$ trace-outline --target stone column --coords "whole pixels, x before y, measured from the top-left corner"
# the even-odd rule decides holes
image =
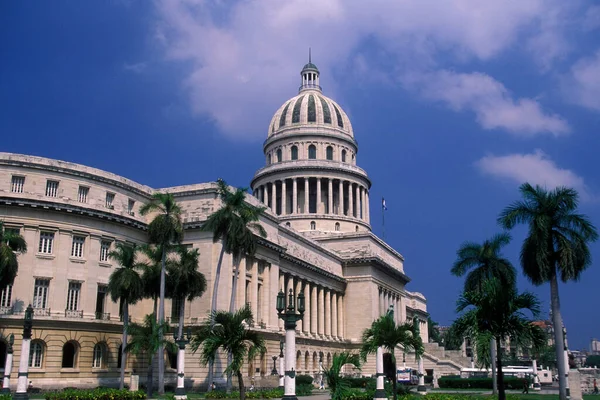
[[[356,190],[356,195],[355,199],[356,205],[356,218],[361,218],[360,211],[360,205],[361,207],[360,200],[360,187],[357,183]]]
[[[311,291],[310,298],[311,296],[310,307],[311,305],[310,316],[311,320],[310,325],[310,331],[312,334],[316,334],[318,330],[318,290],[317,286],[311,283]]]
[[[296,346],[295,341],[296,337],[296,333],[295,329],[286,329],[285,334],[285,358],[286,372],[291,371],[296,368]],[[290,374],[284,373],[284,399],[296,399],[295,390],[295,375],[293,379]]]
[[[325,335],[327,336],[331,336],[331,291],[328,289],[326,289],[325,294]]]
[[[177,386],[175,392],[175,399],[182,400],[188,399],[187,398],[185,391],[185,344],[181,346],[178,346],[177,365]]]
[[[264,185],[262,185],[262,200],[264,204],[268,206],[268,185],[266,184]]]
[[[383,348],[378,346],[376,353],[376,391],[374,397],[375,400],[379,399],[383,399],[387,400],[388,398],[385,392],[384,385],[384,378],[383,355]]]
[[[294,297],[295,301],[297,301],[297,298],[299,294],[302,290],[302,280],[298,278],[297,277],[295,286]],[[296,329],[300,332],[304,331],[303,330],[303,320],[301,319],[299,320],[298,320],[296,324]]]
[[[338,211],[338,215],[344,215],[344,197],[343,182],[340,178],[339,185],[339,196],[338,200],[339,206]]]
[[[379,315],[380,317],[383,313],[384,306],[383,303],[383,292],[382,288],[379,288]]]
[[[322,213],[322,200],[321,183],[321,179],[319,176],[316,181],[317,186],[317,190],[316,209],[316,213],[318,214]]]
[[[338,335],[339,339],[344,337],[344,312],[343,295],[339,294],[337,299],[338,301],[338,306],[337,310],[338,316],[338,324],[337,322]]]
[[[13,359],[13,347],[9,339],[9,343],[7,347],[6,360],[5,359],[4,373],[2,389],[2,393],[10,394],[10,378],[12,369]],[[12,335],[10,338],[15,338]]]
[[[273,213],[277,214],[276,194],[276,184],[275,180],[272,184],[272,191],[271,195],[272,199],[272,209]]]
[[[297,195],[298,197],[297,188],[297,178],[293,178],[293,187],[292,210],[292,214],[296,214],[298,212],[297,207]]]
[[[304,200],[305,198],[304,204],[303,214],[308,214],[309,212],[309,178],[305,178],[305,183]]]
[[[282,182],[282,189],[281,208],[281,215],[287,215],[287,196],[286,183],[286,179],[283,179]]]
[[[250,297],[251,307],[253,314],[254,318],[257,318],[258,314],[258,264],[256,259],[250,257],[249,261],[251,262],[251,286]],[[244,271],[242,274],[245,278],[246,272],[240,268],[241,271]],[[259,320],[255,322],[260,322]]]
[[[365,188],[361,186],[360,188],[361,200],[361,219],[364,221],[366,221],[366,213],[365,208],[366,210],[365,201]]]
[[[324,335],[325,312],[324,299],[324,289],[323,287],[319,287],[318,304],[318,334],[322,336]]]
[[[278,293],[280,289],[281,290],[281,292],[282,290],[287,297],[287,294],[285,290],[285,280],[284,274],[280,272],[279,277],[279,288]],[[284,326],[284,323],[282,319],[278,318],[278,320],[279,330],[283,330]]]
[[[328,214],[333,214],[333,181],[330,177],[328,180]]]
[[[338,323],[337,302],[337,294],[334,292],[332,292],[331,299],[331,305],[332,309],[331,316],[332,325],[331,331],[332,331],[331,335],[336,338],[339,337],[338,333],[338,329],[337,325]]]
[[[304,334],[309,334],[311,330],[311,296],[312,298],[310,284],[309,282],[303,282],[304,286],[305,302],[305,312],[303,317],[302,326]]]
[[[538,375],[537,370],[537,360],[535,359],[532,360],[533,366],[532,364],[533,374],[533,388],[535,391],[539,391],[541,390],[541,386],[540,384]]]
[[[348,184],[348,214],[346,214],[350,217],[353,217],[353,185],[350,181]]]
[[[365,194],[366,210],[366,222],[369,223],[370,223],[370,207],[369,194],[368,190],[365,190]]]
[[[18,374],[17,387],[15,396],[12,398],[19,399],[27,399],[28,397],[27,391],[28,387],[28,374],[29,360],[31,340],[31,334],[27,335],[23,335],[23,338],[21,347],[20,360]]]

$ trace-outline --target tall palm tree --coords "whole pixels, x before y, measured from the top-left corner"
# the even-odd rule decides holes
[[[165,319],[165,309],[164,305],[165,297],[166,273],[166,256],[169,247],[180,242],[183,234],[181,219],[181,210],[172,193],[155,193],[152,197],[151,201],[143,205],[140,209],[141,215],[146,215],[152,212],[156,213],[153,219],[148,226],[148,231],[150,242],[161,246],[162,250],[162,258],[160,280],[160,289],[158,313],[159,329],[160,338],[162,344],[162,324]],[[158,390],[159,394],[164,394],[164,357],[161,357],[165,350],[161,345],[158,351]]]
[[[477,291],[481,291],[483,283],[490,279],[494,278],[498,279],[506,285],[511,286],[515,284],[516,280],[516,270],[508,260],[502,256],[500,250],[510,242],[511,238],[507,233],[502,233],[494,236],[490,239],[485,240],[482,244],[471,242],[466,242],[462,244],[457,252],[457,258],[450,272],[456,276],[462,276],[467,274],[464,285],[464,292]],[[487,359],[492,360],[491,364],[493,380],[493,393],[496,394],[497,388],[495,365],[493,361],[498,356],[495,354],[497,346],[493,337],[491,338],[492,342],[488,345],[481,342],[486,336],[485,334],[471,338],[480,345],[477,351],[478,359],[478,363],[487,366]],[[489,357],[478,358],[482,355],[481,349],[489,349],[491,353]]]
[[[166,332],[169,328],[168,323],[157,323],[155,314],[149,314],[145,316],[143,325],[132,323],[128,330],[131,336],[130,342],[126,347],[126,351],[138,355],[145,354],[148,358],[148,362],[146,388],[148,398],[151,398],[153,391],[153,360],[159,348],[163,347],[172,353],[177,353],[177,346],[171,341],[161,338],[160,332]]]
[[[159,245],[144,245],[139,248],[141,253],[145,255],[148,260],[144,266],[142,274],[142,279],[144,283],[144,298],[153,299],[153,313],[157,318],[158,312],[158,303],[160,296],[160,284],[161,278],[163,246]],[[168,271],[173,261],[167,257],[172,248],[167,248],[166,269]],[[165,292],[165,297],[170,297],[170,286],[167,281]],[[166,278],[168,281],[169,277],[167,274]]]
[[[519,224],[528,224],[528,234],[521,249],[520,259],[523,272],[533,284],[540,285],[549,282],[556,354],[559,373],[559,392],[561,400],[566,400],[566,376],[567,366],[564,358],[562,320],[558,284],[558,275],[565,282],[579,279],[582,272],[592,264],[588,243],[598,240],[597,230],[586,216],[578,213],[578,194],[574,189],[562,187],[551,190],[525,183],[520,188],[522,199],[505,208],[498,218],[499,224],[508,230]]]
[[[11,230],[4,228],[4,224],[0,220],[0,290],[4,290],[8,285],[12,285],[18,272],[18,253],[26,253],[27,249],[27,245],[25,239],[19,234]]]
[[[119,268],[115,269],[110,275],[107,289],[113,302],[120,302],[121,309],[123,320],[123,330],[121,354],[120,389],[124,388],[124,378],[126,362],[126,352],[129,318],[129,305],[134,304],[143,297],[143,284],[142,279],[137,270],[143,268],[143,264],[137,262],[136,255],[137,251],[135,247],[124,243],[117,243],[115,249],[109,253],[109,257],[119,264]]]
[[[329,388],[331,395],[331,400],[343,400],[345,394],[350,387],[349,381],[340,375],[343,366],[350,364],[354,366],[355,368],[360,369],[360,357],[358,354],[354,354],[347,352],[343,352],[339,354],[334,354],[330,368],[324,370],[323,373],[326,379],[328,388]]]
[[[508,287],[504,285],[502,281],[496,278],[492,278],[485,281],[477,291],[471,291],[463,293],[457,303],[457,312],[463,314],[453,323],[459,333],[476,338],[484,334],[492,336],[496,340],[497,356],[497,376],[499,400],[506,400],[502,363],[502,341],[509,339],[516,341],[517,345],[524,346],[531,346],[536,349],[545,344],[545,336],[543,331],[539,326],[532,324],[533,320],[524,313],[529,312],[534,319],[539,313],[539,302],[533,294],[527,292],[519,294],[515,285]]]
[[[361,358],[366,361],[367,355],[375,353],[380,346],[391,354],[392,360],[396,371],[395,348],[402,347],[405,352],[414,351],[418,358],[424,353],[424,347],[420,336],[415,325],[411,322],[396,324],[392,313],[389,312],[373,322],[371,326],[363,331],[362,338],[362,344],[360,352]],[[397,379],[393,379],[394,399],[397,400]]]
[[[225,373],[231,372],[237,376],[239,385],[240,399],[245,400],[245,389],[241,370],[245,359],[253,360],[255,356],[267,352],[263,336],[247,328],[253,324],[253,316],[250,306],[246,305],[233,313],[222,311],[213,311],[210,319],[214,321],[214,325],[210,323],[203,325],[191,340],[191,347],[194,352],[201,349],[201,362],[205,365],[214,362],[220,349],[232,355],[232,360],[225,369]]]

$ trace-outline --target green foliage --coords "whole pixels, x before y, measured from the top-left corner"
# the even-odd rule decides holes
[[[323,371],[328,387],[330,391],[332,400],[342,400],[346,391],[350,389],[347,379],[340,375],[341,370],[344,365],[350,364],[359,369],[360,367],[360,358],[358,354],[354,354],[347,352],[343,352],[339,354],[334,354],[330,368]]]
[[[492,378],[462,378],[455,376],[443,376],[438,379],[438,384],[440,388],[447,389],[492,389]],[[509,377],[504,377],[504,389],[523,389],[524,384],[529,381],[525,378]]]
[[[172,342],[164,338],[160,339],[159,332],[162,328],[163,333],[169,330],[169,325],[166,323],[161,324],[157,322],[154,314],[149,314],[145,316],[143,325],[134,323],[130,324],[129,331],[131,338],[129,343],[126,347],[126,351],[137,355],[146,354],[151,358],[158,350],[162,346],[171,352],[177,352],[177,346]]]
[[[10,394],[0,394],[0,400],[12,400],[12,395]]]
[[[312,384],[309,384],[303,383],[301,384],[297,384],[296,389],[296,395],[299,396],[308,396],[312,395],[313,388],[314,388]]]
[[[591,355],[586,358],[585,366],[590,367],[600,367],[600,355]]]
[[[372,400],[373,398],[374,393],[370,393],[357,388],[350,388],[345,391],[345,392],[341,398],[343,400]]]
[[[146,400],[146,394],[142,391],[137,391],[121,390],[105,388],[96,388],[98,389],[86,390],[70,389],[57,392],[49,392],[44,395],[45,400]]]
[[[350,388],[367,388],[373,381],[373,386],[375,383],[375,379],[373,378],[362,377],[354,378],[348,377],[346,379],[348,383]]]
[[[296,385],[307,384],[307,385],[311,385],[313,381],[313,377],[309,375],[297,375],[296,378]]]
[[[460,350],[462,346],[464,340],[464,336],[460,335],[456,330],[455,326],[450,326],[444,333],[441,337],[441,342],[446,350]]]
[[[0,220],[0,290],[13,283],[18,271],[18,253],[26,253],[27,249],[27,245],[25,239],[20,234],[13,230],[4,228],[4,224]]]
[[[438,323],[432,320],[430,316],[427,317],[428,323],[428,337],[431,339],[429,340],[439,344],[442,338],[438,327]]]
[[[137,261],[137,251],[136,247],[122,242],[116,244],[115,250],[109,252],[109,257],[121,267],[115,269],[111,274],[109,278],[108,288],[107,288],[113,302],[119,301],[125,302],[129,305],[134,304],[143,297],[143,284],[142,279],[137,270],[143,269],[144,264]]]
[[[140,214],[145,215],[155,212],[156,214],[148,226],[148,233],[151,243],[155,244],[168,246],[173,243],[179,243],[183,235],[183,229],[181,221],[181,209],[177,203],[172,193],[154,193],[150,202],[143,205],[140,209]]]
[[[246,392],[245,396],[249,399],[267,399],[282,398],[284,393],[283,389],[275,388],[273,389],[269,389]],[[240,393],[237,391],[232,391],[231,393],[221,390],[214,390],[205,394],[206,399],[240,399]]]

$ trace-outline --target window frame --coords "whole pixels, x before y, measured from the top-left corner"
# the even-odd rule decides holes
[[[23,193],[24,191],[24,186],[26,177],[23,175],[12,175],[11,178],[11,193]],[[15,190],[15,189],[19,189],[20,190]],[[20,182],[16,181],[20,180]]]
[[[58,193],[60,181],[51,179],[47,179],[46,181],[45,196],[48,197],[58,198]]]
[[[290,156],[291,160],[298,160],[298,146],[294,145],[291,148],[290,152]]]
[[[87,204],[88,203],[88,199],[90,188],[89,186],[80,185],[78,188],[78,202],[81,203]]]
[[[46,309],[48,304],[50,280],[49,278],[35,278],[34,283],[34,290],[32,304],[34,309]],[[44,294],[41,299],[43,302],[40,308],[40,301],[35,300],[40,297],[40,294]],[[46,282],[46,284],[41,284],[42,282]],[[36,289],[40,288],[40,290]]]
[[[94,345],[93,351],[92,364],[92,369],[106,369],[107,347],[104,342],[99,342]]]
[[[112,242],[108,240],[100,240],[100,247],[99,262],[105,263],[109,263],[110,261],[110,256],[109,256],[111,245],[112,247]]]
[[[80,306],[82,283],[79,281],[69,281],[68,284],[67,299],[65,311],[79,311]]]
[[[334,155],[334,153],[333,146],[327,146],[326,149],[326,160],[333,161]]]
[[[308,159],[317,159],[317,149],[316,145],[312,144],[311,143],[308,147],[307,152],[308,150]]]
[[[106,193],[105,200],[105,208],[109,209],[114,210],[114,204],[116,197],[116,193],[107,191]]]
[[[35,339],[31,341],[30,347],[30,351],[28,364],[30,369],[42,369],[44,365],[45,351],[46,345],[41,339]],[[35,351],[39,348],[39,352]],[[38,362],[33,363],[37,360]],[[34,360],[34,355],[36,357]],[[39,361],[39,366],[38,364]]]
[[[72,258],[83,259],[84,257],[84,253],[85,247],[86,237],[82,235],[73,235],[72,240],[71,253],[70,257]]]
[[[40,231],[39,237],[38,248],[38,254],[52,255],[53,253],[55,237],[55,232],[49,231]]]
[[[13,284],[10,284],[0,291],[0,307],[4,307],[8,308],[12,306],[12,298]]]

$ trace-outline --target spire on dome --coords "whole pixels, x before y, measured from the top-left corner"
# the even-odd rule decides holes
[[[303,68],[301,72],[302,82],[299,91],[311,89],[321,91],[321,87],[319,85],[319,71],[316,65],[313,64],[311,58],[311,49],[309,46],[309,57],[308,62]]]

